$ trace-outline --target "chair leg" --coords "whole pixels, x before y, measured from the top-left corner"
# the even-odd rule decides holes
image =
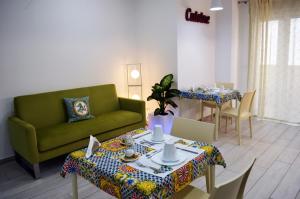
[[[238,118],[235,118],[235,129],[237,133],[238,127]]]
[[[225,129],[225,133],[227,133],[228,120],[228,117],[226,116]]]
[[[250,133],[250,138],[254,137],[253,136],[252,127],[252,117],[249,117],[249,121]]]
[[[213,120],[213,108],[211,108],[211,113],[210,118],[212,122]]]
[[[204,107],[202,103],[201,103],[200,107],[201,105],[200,116],[200,121],[203,121],[203,117]]]
[[[237,117],[237,129],[238,137],[239,141],[238,139],[239,142],[239,145],[241,145],[241,138],[240,125],[240,121]]]

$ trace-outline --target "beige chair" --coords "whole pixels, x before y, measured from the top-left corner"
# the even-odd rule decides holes
[[[173,123],[173,128],[172,126],[171,134],[174,136],[179,137],[190,140],[200,141],[205,142],[209,144],[212,144],[214,138],[215,124],[203,122],[195,120],[180,117],[176,117]],[[207,169],[206,176],[206,186],[208,191],[209,191],[213,188],[209,186],[212,182],[213,184],[215,180],[214,178],[215,172],[214,167],[210,167]]]
[[[213,118],[213,109],[217,108],[216,107],[216,103],[212,101],[202,101],[201,106],[201,121],[203,118],[204,108],[206,107],[210,108],[211,113],[210,117],[212,122]],[[234,88],[234,84],[229,82],[216,82],[215,86],[218,88],[224,87],[226,89],[232,89]],[[223,104],[222,108],[228,107],[232,107],[232,102],[230,101],[228,102],[224,104]]]
[[[214,187],[211,194],[209,194],[197,188],[190,186],[187,187],[181,191],[177,193],[175,193],[175,199],[243,199],[244,192],[248,177],[254,164],[255,160],[256,159],[254,159],[239,176],[219,185]]]
[[[233,89],[234,87],[234,83],[228,82],[216,82],[216,84],[215,84],[217,88],[221,88],[223,85],[225,89]]]
[[[251,111],[254,97],[255,93],[255,91],[251,91],[253,92],[247,92],[243,95],[242,99],[238,108],[230,108],[230,107],[223,110],[221,110],[221,116],[226,116],[226,120],[228,116],[229,117],[232,117],[236,119],[236,130],[238,134],[239,138],[239,144],[241,144],[241,139],[240,124],[241,120],[249,120],[250,134],[251,139],[253,135],[252,128],[252,115]],[[226,122],[226,132],[227,130],[227,120]]]
[[[171,132],[172,135],[190,140],[201,141],[205,142],[209,144],[212,144],[214,136],[215,124],[203,122],[195,120],[180,117],[176,117],[174,121],[173,126]]]

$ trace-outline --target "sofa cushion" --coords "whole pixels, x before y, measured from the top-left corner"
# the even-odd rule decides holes
[[[68,121],[69,123],[78,121],[83,120],[94,118],[95,117],[90,114],[90,112],[89,97],[87,96],[79,98],[64,98],[64,100],[66,107],[68,117]]]
[[[53,149],[63,145],[75,142],[87,138],[90,134],[95,135],[107,132],[108,131],[119,128],[136,123],[141,122],[142,120],[142,115],[139,113],[128,111],[120,110],[118,111],[110,112],[96,117],[93,119],[81,121],[74,123],[64,123],[50,127],[39,129],[37,129],[37,136],[38,148],[41,152]]]

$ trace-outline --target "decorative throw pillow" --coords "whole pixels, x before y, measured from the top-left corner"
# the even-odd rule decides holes
[[[90,114],[89,97],[87,96],[79,98],[64,98],[64,101],[66,106],[68,117],[68,121],[69,123],[77,121],[89,119],[93,118],[95,117]]]

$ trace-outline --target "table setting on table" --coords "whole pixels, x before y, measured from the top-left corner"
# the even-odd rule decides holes
[[[156,125],[153,130],[143,129],[139,129],[132,131],[113,139],[101,143],[94,139],[93,144],[89,144],[88,148],[73,152],[67,157],[61,172],[61,176],[65,177],[67,173],[81,176],[106,192],[118,198],[169,198],[176,192],[180,191],[198,177],[203,176],[209,166],[219,165],[226,166],[223,157],[216,147],[202,142],[196,141],[188,140],[163,133],[161,125]],[[88,156],[86,156],[89,151],[93,152]]]
[[[180,98],[196,99],[208,101],[213,101],[217,103],[219,105],[224,103],[230,100],[235,99],[239,100],[241,99],[241,95],[239,91],[237,90],[224,88],[224,86],[219,87],[221,88],[213,87],[202,86],[200,87],[193,87],[189,89],[182,89],[181,91]]]
[[[219,88],[215,86],[213,87],[205,86],[197,87],[193,86],[192,88],[188,89],[184,89],[180,90],[180,107],[182,107],[182,99],[196,99],[201,101],[208,101],[215,102],[216,106],[216,113],[215,111],[216,119],[216,123],[215,134],[214,136],[216,141],[218,138],[220,123],[220,113],[222,105],[231,100],[235,100],[236,101],[236,105],[237,107],[237,102],[241,100],[241,93],[237,90],[224,88],[224,85]],[[199,118],[202,119],[204,118]]]
[[[199,155],[204,152],[204,150],[191,147],[184,145],[178,142],[185,142],[188,144],[192,144],[192,141],[182,139],[171,136],[172,135],[163,134],[161,125],[155,125],[153,132],[147,133],[140,137],[134,140],[138,144],[153,148],[154,150],[146,154],[141,156],[135,161],[128,163],[128,165],[134,168],[160,177],[164,177],[181,167],[186,162],[190,161]],[[127,154],[128,155],[134,154],[134,149],[129,148],[125,152],[125,158]]]

